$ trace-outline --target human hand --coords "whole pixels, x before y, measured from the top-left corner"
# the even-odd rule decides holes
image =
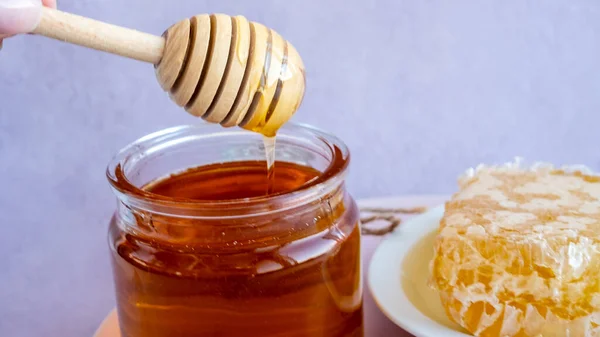
[[[2,46],[3,39],[16,34],[22,34],[31,32],[38,24],[41,17],[41,10],[42,4],[47,7],[56,8],[56,0],[0,0],[0,50]]]

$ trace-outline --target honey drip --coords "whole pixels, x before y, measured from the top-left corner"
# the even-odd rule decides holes
[[[266,190],[267,195],[272,194],[273,192],[275,181],[275,152],[276,138],[274,135],[273,137],[263,136],[263,142],[265,150],[267,171],[267,192]]]

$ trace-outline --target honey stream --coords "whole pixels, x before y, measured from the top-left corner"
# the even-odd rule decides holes
[[[263,142],[265,150],[266,161],[267,167],[267,189],[266,193],[268,195],[273,193],[275,176],[275,154],[276,136],[269,137],[267,136],[263,136]]]

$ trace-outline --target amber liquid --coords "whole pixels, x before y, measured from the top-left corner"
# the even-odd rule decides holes
[[[363,337],[362,290],[358,213],[353,202],[346,203],[338,199],[337,203],[315,210],[311,208],[290,210],[257,224],[239,223],[234,231],[228,222],[222,231],[218,224],[187,219],[187,226],[180,228],[175,220],[158,216],[138,218],[139,226],[173,238],[166,241],[145,238],[123,232],[114,219],[111,227],[112,253],[120,323],[123,337],[206,337],[210,336],[287,337]],[[227,200],[243,198],[263,197],[270,183],[273,194],[292,191],[319,180],[320,173],[311,168],[277,161],[271,184],[267,178],[265,161],[249,161],[203,166],[153,183],[146,188],[150,192],[171,197],[201,200]],[[225,240],[232,234],[236,241]],[[245,234],[253,238],[244,240]]]
[[[268,186],[266,191],[267,195],[273,193],[273,189],[275,188],[275,176],[274,178],[275,170],[275,153],[276,137],[274,136],[271,137],[263,136],[263,142],[265,150],[267,170],[267,174]]]

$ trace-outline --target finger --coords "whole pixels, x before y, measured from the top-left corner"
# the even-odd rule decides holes
[[[55,0],[42,0],[43,5],[47,7],[54,8],[58,7],[57,6],[57,1]]]
[[[3,39],[11,36],[9,35],[4,35],[0,34],[0,50],[2,49],[3,43]]]
[[[36,27],[40,20],[41,16],[41,0],[2,0],[0,3],[0,34],[9,35],[25,33],[31,32]]]
[[[2,49],[3,45],[3,39],[9,37],[10,37],[10,35],[6,35],[0,34],[0,50]]]

